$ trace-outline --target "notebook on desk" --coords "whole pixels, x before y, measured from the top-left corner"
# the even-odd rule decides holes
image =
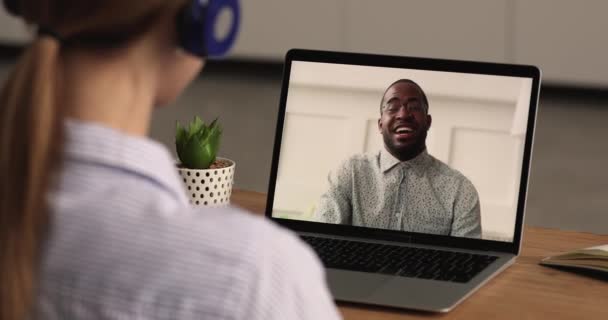
[[[540,263],[541,265],[562,267],[575,269],[588,270],[592,270],[605,273],[608,276],[608,245],[599,245],[601,246],[596,246],[572,251],[544,258]]]
[[[326,268],[330,289],[336,300],[387,306],[446,312],[450,310],[488,280],[513,263],[520,250],[526,195],[541,71],[535,67],[527,66],[303,50],[291,50],[286,57],[266,215],[271,219],[297,232],[317,253]]]

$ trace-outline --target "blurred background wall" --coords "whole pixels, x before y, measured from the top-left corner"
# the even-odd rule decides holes
[[[150,136],[172,148],[175,120],[187,121],[197,114],[208,120],[219,117],[225,129],[221,154],[237,161],[236,188],[263,192],[267,190],[281,82],[282,60],[286,51],[293,47],[414,56],[529,64],[539,65],[544,73],[532,167],[526,220],[528,224],[566,229],[608,233],[608,144],[605,140],[608,135],[608,64],[605,60],[608,55],[608,42],[604,40],[608,22],[604,16],[608,9],[608,2],[601,0],[570,1],[566,0],[470,0],[450,1],[428,0],[307,0],[242,0],[243,22],[238,42],[231,55],[223,61],[210,61],[197,80],[175,104],[155,111]],[[13,64],[19,51],[32,36],[28,29],[0,9],[0,76],[4,77]]]
[[[603,0],[572,1],[568,0],[468,0],[452,1],[430,0],[378,0],[374,1],[354,0],[242,0],[243,20],[239,41],[233,51],[232,58],[275,63],[281,63],[286,50],[294,47],[413,56],[530,64],[539,65],[547,82],[581,86],[608,87],[608,48],[603,40],[608,26],[605,14],[608,10],[608,2]],[[22,43],[29,38],[23,27],[3,12],[0,15],[0,40],[11,43]]]

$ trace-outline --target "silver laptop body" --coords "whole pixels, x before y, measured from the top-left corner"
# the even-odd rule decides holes
[[[526,196],[540,81],[540,70],[532,66],[513,65],[333,52],[293,49],[286,56],[273,162],[268,194],[267,217],[305,236],[334,239],[487,255],[497,259],[465,283],[332,268],[327,268],[327,280],[334,298],[339,301],[439,312],[448,312],[499,273],[515,262],[521,246]],[[449,152],[444,152],[439,142],[429,146],[440,158],[443,153],[446,163],[452,164],[476,185],[479,194],[482,237],[478,239],[413,231],[402,231],[363,226],[321,222],[316,219],[323,204],[315,199],[325,191],[317,177],[327,177],[327,172],[318,173],[314,166],[327,167],[318,157],[339,158],[331,150],[341,148],[342,143],[322,147],[324,141],[303,129],[326,131],[328,139],[354,127],[360,132],[363,127],[350,118],[341,130],[340,115],[332,114],[330,110],[342,108],[340,94],[344,94],[344,109],[358,101],[369,101],[375,94],[380,105],[383,88],[397,78],[418,79],[422,87],[429,88],[429,100],[435,101],[436,112],[444,112],[443,120],[434,117],[440,132],[448,132],[440,126],[451,127]],[[365,120],[369,128],[364,145],[368,147],[375,143],[375,123],[368,115],[363,102],[360,111],[353,111],[353,118]],[[462,119],[483,127],[471,129],[461,124],[449,124],[468,112],[474,115]],[[312,151],[324,148],[328,151],[307,157]],[[433,133],[435,141],[444,140],[439,133]],[[305,140],[307,134],[311,134],[310,143]],[[348,132],[343,136],[349,139],[353,135]],[[486,157],[491,163],[484,166]],[[324,101],[332,101],[320,108]],[[503,159],[517,159],[510,162]],[[327,116],[317,116],[326,112]]]

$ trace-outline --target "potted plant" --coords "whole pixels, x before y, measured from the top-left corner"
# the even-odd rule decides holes
[[[176,134],[175,141],[177,154],[180,162],[177,166],[180,176],[185,184],[191,204],[205,206],[223,206],[229,204],[234,178],[235,162],[225,158],[216,157],[219,148],[222,130],[216,118],[208,127],[198,116],[184,128],[178,121],[176,125]]]

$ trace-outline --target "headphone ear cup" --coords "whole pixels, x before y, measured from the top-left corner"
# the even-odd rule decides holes
[[[219,57],[225,55],[234,44],[240,24],[240,9],[238,0],[192,0],[185,8],[181,10],[177,18],[177,25],[179,44],[183,49],[191,54],[204,58],[209,57]],[[222,39],[217,39],[215,29],[221,13],[225,10],[232,12],[232,17],[230,27],[226,36]]]
[[[17,16],[19,15],[18,4],[18,0],[3,0],[3,2],[4,6],[10,14]]]

